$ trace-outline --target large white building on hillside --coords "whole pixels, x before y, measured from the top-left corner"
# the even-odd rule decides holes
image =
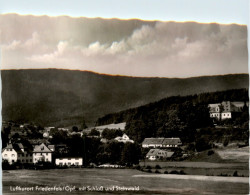
[[[209,109],[210,115],[211,118],[215,118],[219,120],[229,119],[233,118],[233,114],[239,113],[243,111],[244,106],[249,106],[249,104],[247,101],[246,103],[242,102],[236,102],[224,101],[221,103],[210,104],[208,105]]]

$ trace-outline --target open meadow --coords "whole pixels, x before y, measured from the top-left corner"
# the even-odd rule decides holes
[[[248,182],[248,177],[225,177],[184,175],[162,174],[148,173],[139,171],[134,169],[90,169],[73,168],[69,169],[37,170],[17,170],[3,171],[3,195],[16,194],[20,195],[33,194],[40,195],[48,193],[45,188],[48,187],[61,187],[61,191],[49,191],[50,194],[69,194],[69,191],[72,190],[70,194],[101,194],[105,193],[122,194],[126,193],[127,194],[248,194],[249,186]],[[14,191],[17,187],[15,186],[26,187],[25,191],[18,190]]]

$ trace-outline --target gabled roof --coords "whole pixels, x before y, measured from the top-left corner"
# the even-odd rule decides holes
[[[55,145],[48,145],[48,147],[51,151],[55,151]]]
[[[216,104],[209,104],[207,105],[211,108],[213,107],[217,107],[222,104],[218,103],[214,103]]]
[[[164,139],[165,138],[145,138],[143,142],[142,141],[143,146],[145,144],[162,144],[162,143]]]
[[[147,154],[146,156],[160,156],[171,157],[174,153],[174,152],[162,150],[160,149],[150,149],[150,150]]]
[[[10,143],[3,149],[14,149],[13,145],[14,144]]]
[[[165,145],[181,145],[182,143],[180,139],[181,138],[166,138],[164,139],[162,144]]]
[[[17,144],[20,149],[24,149],[24,147],[22,143],[19,143]]]
[[[37,145],[35,146],[33,152],[37,153],[41,152],[39,153],[48,152],[46,153],[54,152],[52,150],[43,143],[39,145]]]
[[[16,144],[9,143],[4,149],[3,147],[3,151],[5,149],[13,149],[18,153],[23,153],[24,151],[24,147],[22,143],[14,143]],[[27,148],[26,151],[28,152],[30,151],[27,151]]]

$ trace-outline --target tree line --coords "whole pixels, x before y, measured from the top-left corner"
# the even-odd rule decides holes
[[[185,96],[174,96],[160,100],[160,101],[152,103],[142,106],[117,113],[110,114],[98,119],[97,121],[97,125],[102,125],[114,123],[126,122],[125,132],[136,142],[140,143],[147,137],[180,137],[183,143],[189,143],[195,141],[196,135],[196,130],[202,128],[213,127],[213,120],[210,118],[208,104],[215,103],[220,103],[223,101],[241,101],[245,102],[248,101],[248,89],[235,89],[224,91],[207,93]],[[227,123],[233,125],[239,125],[241,129],[247,128],[249,113],[248,115],[248,108],[235,119],[224,121]]]

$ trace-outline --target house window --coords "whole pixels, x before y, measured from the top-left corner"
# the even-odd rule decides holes
[[[69,163],[68,161],[68,165],[71,165],[70,161]]]
[[[10,155],[13,157],[15,157],[15,154]]]
[[[64,165],[62,164],[64,163],[59,163],[60,166]]]
[[[26,161],[28,164],[28,159]]]
[[[79,158],[75,158],[75,160],[79,160]]]
[[[79,165],[79,163],[77,162],[74,164]]]
[[[229,117],[229,114],[228,115]]]
[[[12,151],[12,149],[9,150]]]
[[[48,159],[46,157],[46,162],[48,162]]]
[[[4,157],[7,157],[7,154],[5,154]]]
[[[24,162],[24,160],[21,161]]]
[[[46,156],[48,156],[48,153],[46,153]]]
[[[32,159],[30,159],[30,162],[32,162]]]

